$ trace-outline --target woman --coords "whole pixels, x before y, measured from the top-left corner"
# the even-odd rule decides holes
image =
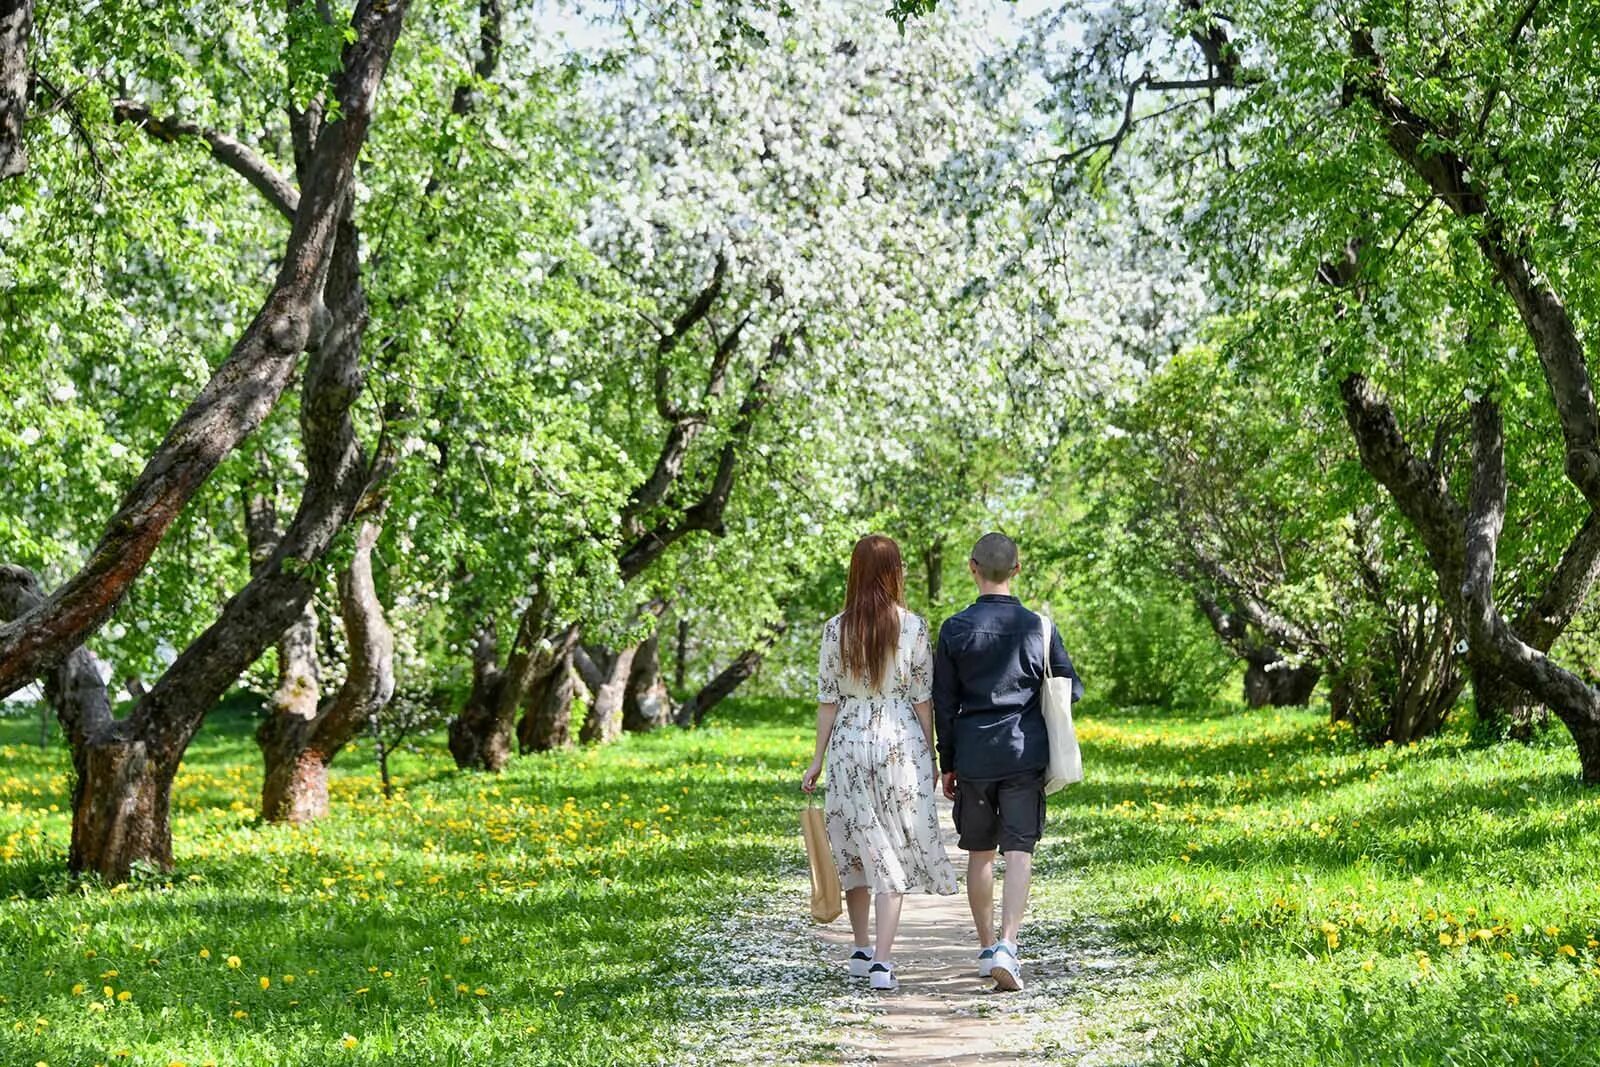
[[[852,555],[844,610],[825,624],[820,655],[818,727],[814,759],[802,778],[801,789],[814,792],[826,754],[829,772],[825,820],[855,939],[849,974],[869,978],[874,989],[897,988],[892,952],[904,893],[914,890],[948,895],[957,892],[956,876],[941,840],[934,798],[930,641],[926,622],[903,607],[904,566],[897,543],[884,535],[868,535],[857,542]],[[868,913],[875,901],[877,918],[876,943],[869,946]]]

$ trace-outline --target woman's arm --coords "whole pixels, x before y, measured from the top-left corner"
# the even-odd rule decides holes
[[[802,777],[801,789],[808,793],[813,792],[822,769],[825,754],[837,713],[837,704],[833,702],[823,702],[818,704],[817,723],[817,734],[813,761]]]
[[[934,741],[933,728],[933,704],[931,700],[925,700],[914,704],[914,711],[928,743],[930,754],[933,750]]]

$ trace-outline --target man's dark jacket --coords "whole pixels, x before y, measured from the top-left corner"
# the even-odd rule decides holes
[[[1039,615],[1025,608],[1014,595],[983,594],[968,608],[946,620],[940,628],[933,670],[933,690],[939,769],[971,779],[998,779],[1044,769],[1048,764],[1048,738],[1040,704],[1045,652]],[[1074,701],[1082,696],[1083,686],[1053,626],[1049,660],[1053,676],[1071,677]]]

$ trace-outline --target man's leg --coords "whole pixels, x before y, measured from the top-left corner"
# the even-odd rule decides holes
[[[1013,945],[1017,944],[1021,923],[1025,913],[1031,879],[1031,868],[1032,852],[1012,850],[1004,852],[1005,868],[1002,903],[1002,917],[1001,938]]]
[[[984,851],[971,851],[968,856],[967,883],[967,894],[977,932],[980,947],[986,948],[994,944],[993,897],[995,849]]]

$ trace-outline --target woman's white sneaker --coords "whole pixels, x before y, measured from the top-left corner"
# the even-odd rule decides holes
[[[979,952],[977,960],[977,973],[980,978],[990,977],[992,972],[996,945],[990,945]]]
[[[997,989],[1004,991],[1019,991],[1023,989],[1021,974],[1021,965],[1015,946],[1003,940],[996,944],[992,961],[991,974],[995,981]]]
[[[851,978],[868,978],[872,959],[872,951],[868,948],[856,947],[849,959],[849,973]]]
[[[871,987],[875,990],[894,990],[898,988],[898,981],[894,972],[892,963],[873,962],[869,969],[869,976]]]

